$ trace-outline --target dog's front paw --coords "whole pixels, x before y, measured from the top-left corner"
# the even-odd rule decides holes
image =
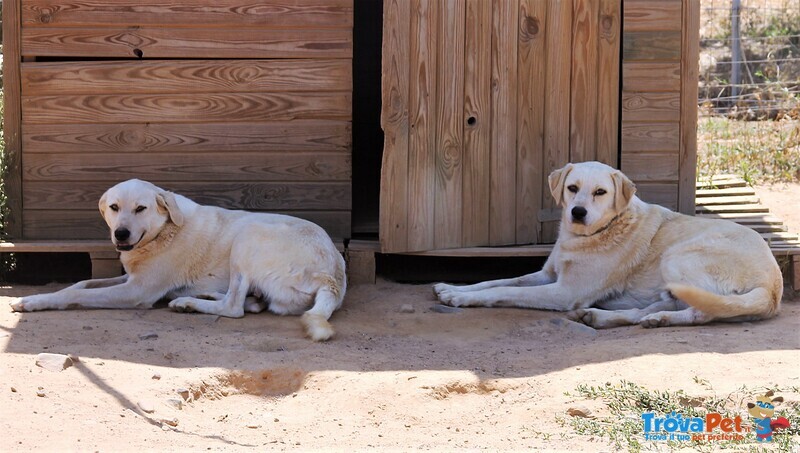
[[[457,290],[455,286],[449,284],[443,283],[438,283],[433,285],[433,291],[436,297],[439,298],[441,293],[447,291],[455,291]]]
[[[446,289],[448,290],[443,290],[437,294],[438,299],[444,304],[456,307],[466,306],[470,305],[469,297],[469,293],[465,293],[458,291],[452,290]]]
[[[48,309],[53,307],[48,307],[47,301],[44,295],[33,295],[20,298],[17,298],[10,303],[11,309],[15,312],[29,312]]]
[[[167,306],[174,311],[179,312],[193,312],[197,311],[192,298],[188,297],[180,297],[171,301]]]
[[[17,312],[25,312],[26,310],[24,299],[25,298],[16,298],[9,304],[12,311]]]
[[[596,320],[594,311],[591,309],[577,309],[567,313],[567,318],[573,321],[577,322],[582,323],[589,326],[594,326]]]

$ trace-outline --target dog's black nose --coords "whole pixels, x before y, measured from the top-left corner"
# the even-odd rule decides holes
[[[119,241],[123,241],[127,240],[130,236],[130,232],[128,229],[124,228],[119,228],[114,231],[114,237]]]
[[[572,217],[576,220],[582,220],[586,217],[587,213],[587,210],[583,207],[579,206],[575,206],[571,211]]]

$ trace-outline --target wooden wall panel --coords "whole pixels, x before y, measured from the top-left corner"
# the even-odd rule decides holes
[[[202,28],[53,28],[29,28],[22,28],[21,45],[21,55],[26,56],[69,57],[160,58],[231,59],[298,58],[352,58],[352,33],[349,29],[341,30],[301,30]]]
[[[482,0],[467,0],[465,25],[464,110],[462,118],[464,130],[463,175],[463,213],[462,218],[463,246],[478,244],[487,244],[489,240],[490,199],[491,137],[491,65],[492,5],[490,1]]]
[[[672,31],[681,30],[681,0],[625,0],[624,13],[625,29],[630,32],[651,31]]]
[[[146,155],[140,154],[122,154],[115,156],[100,154],[63,154],[28,154],[23,162],[23,177],[25,181],[105,181],[112,182],[132,178],[151,180],[190,181],[227,181],[246,180],[269,181],[349,181],[351,174],[350,153],[262,153],[180,154],[175,153]]]
[[[21,96],[20,67],[20,19],[19,0],[7,0],[2,3],[3,78],[4,108],[3,117],[4,161],[6,168],[3,178],[4,193],[7,199],[6,203],[7,211],[3,218],[4,222],[3,231],[14,239],[22,236],[22,177],[21,162],[22,158],[21,135],[21,117],[20,100]]]
[[[199,60],[131,61],[22,63],[22,89],[26,96],[61,95],[65,93],[76,94],[124,94],[134,92],[145,94],[192,93],[309,92],[351,91],[352,65],[349,60],[310,59],[306,60]]]
[[[436,140],[435,237],[436,248],[446,248],[459,247],[463,244],[462,227],[463,203],[462,195],[463,185],[463,157],[464,65],[465,21],[465,2],[461,0],[441,0],[439,14],[440,34],[439,38],[437,107],[436,114],[437,121]]]
[[[410,117],[408,171],[408,224],[407,235],[408,247],[413,250],[429,250],[434,248],[435,206],[435,154],[429,151],[436,147],[437,54],[439,33],[438,20],[439,0],[412,0],[411,5],[410,66],[412,72],[409,80],[410,99]]]
[[[301,182],[297,183],[252,181],[230,182],[210,182],[201,186],[191,182],[180,182],[154,179],[150,181],[162,188],[187,196],[197,202],[231,209],[270,210],[311,209],[345,211],[351,209],[351,188],[349,182]],[[110,182],[98,181],[83,182],[79,185],[64,181],[51,181],[43,182],[31,181],[26,184],[23,202],[26,209],[35,210],[62,209],[66,206],[78,210],[89,210],[96,209],[100,198],[109,186]]]
[[[386,136],[381,199],[381,236],[383,252],[403,252],[491,245],[531,244],[555,239],[554,207],[545,177],[571,160],[600,160],[618,166],[620,87],[621,5],[620,0],[451,0],[434,2],[430,0],[385,0],[387,41],[383,60],[384,106],[383,117]],[[408,72],[396,69],[408,60]],[[648,108],[659,110],[660,104]]]
[[[283,122],[239,123],[188,123],[166,124],[157,123],[59,124],[36,124],[26,123],[22,136],[22,144],[26,154],[47,153],[137,153],[168,152],[196,153],[241,152],[348,152],[351,148],[351,124],[347,121],[319,120],[294,120]]]
[[[492,90],[491,97],[492,101],[490,207],[490,232],[489,245],[509,245],[515,243],[516,231],[516,188],[514,182],[514,190],[509,189],[511,180],[516,182],[516,155],[517,123],[514,119],[517,111],[517,77],[509,77],[509,74],[517,74],[517,31],[519,10],[515,1],[499,0],[492,0],[493,10],[492,35]]]
[[[167,2],[148,1],[134,2],[130,0],[25,0],[22,9],[22,26],[88,27],[107,26],[185,26],[189,25],[215,27],[314,28],[353,28],[353,0],[265,0],[245,2],[238,0],[199,1],[195,0],[171,0]]]

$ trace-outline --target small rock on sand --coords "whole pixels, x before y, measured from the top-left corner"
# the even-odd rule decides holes
[[[69,356],[61,354],[45,353],[40,353],[36,359],[36,365],[50,371],[60,372],[73,365],[73,361]]]
[[[170,406],[177,410],[182,410],[183,402],[183,400],[176,398],[169,398],[171,399],[167,399],[166,403]]]
[[[187,389],[181,388],[176,390],[177,393],[181,396],[184,401],[189,401],[191,394],[189,390]]]
[[[587,407],[583,406],[572,406],[567,411],[568,415],[573,417],[590,418],[595,418]]]
[[[141,334],[137,337],[141,340],[157,339],[158,338],[158,334],[152,332],[150,333]]]
[[[144,400],[137,402],[137,405],[143,412],[148,413],[152,413],[156,410],[155,409],[152,403],[148,401]]]
[[[401,313],[413,313],[415,312],[415,308],[410,304],[403,304],[399,309],[400,314]]]
[[[458,313],[463,312],[463,308],[453,307],[441,304],[436,304],[431,307],[431,310],[437,313]]]

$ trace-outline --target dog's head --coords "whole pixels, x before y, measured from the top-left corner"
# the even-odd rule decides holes
[[[568,164],[564,167],[553,172],[548,180],[551,191],[557,205],[563,208],[562,223],[574,234],[587,236],[596,233],[605,227],[617,216],[627,208],[636,191],[634,184],[620,171],[599,162],[585,162],[576,164]]]
[[[132,179],[113,186],[104,193],[99,202],[99,209],[111,232],[111,239],[118,251],[129,251],[147,244],[157,236],[169,221],[179,226],[183,225],[184,218],[173,193],[164,190],[148,182]]]

